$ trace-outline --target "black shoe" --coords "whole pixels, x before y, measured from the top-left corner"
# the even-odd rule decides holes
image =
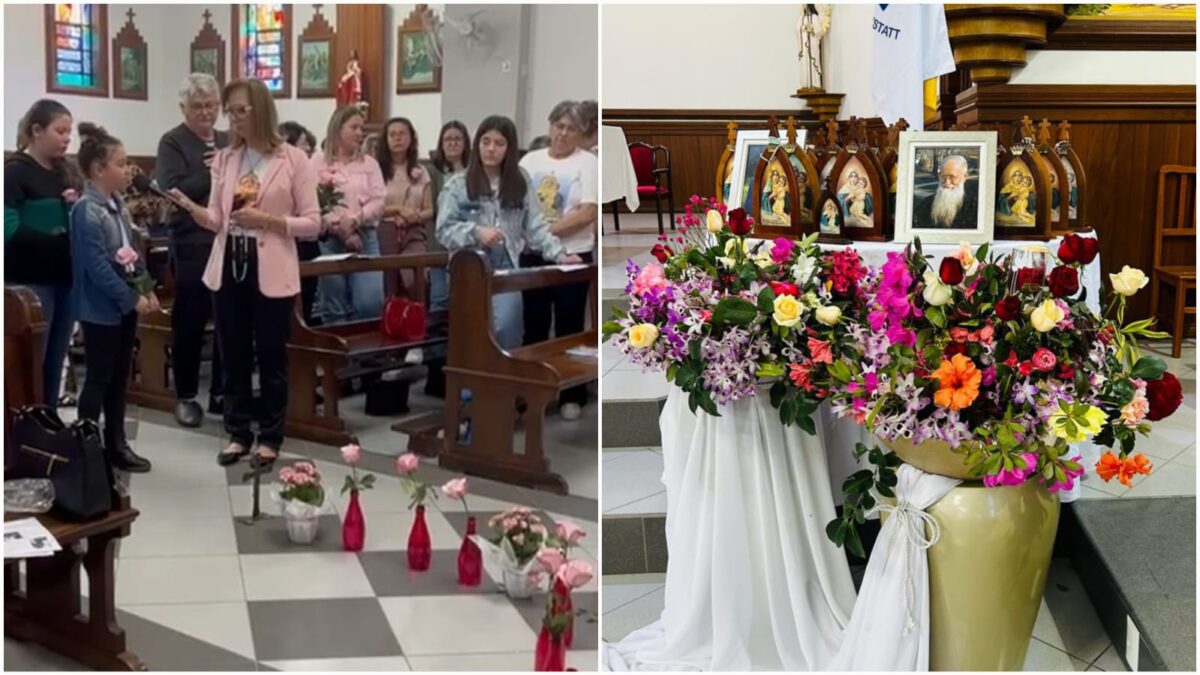
[[[219,465],[224,466],[232,465],[237,463],[244,457],[250,454],[250,450],[248,446],[243,446],[242,450],[235,452],[229,452],[227,447],[225,451],[219,452],[217,460]]]
[[[224,406],[223,397],[210,394],[207,411],[210,414],[222,416],[224,415]]]
[[[204,416],[204,411],[195,400],[178,400],[174,412],[175,418],[178,424],[184,427],[194,428],[198,427],[202,424]]]
[[[130,473],[148,473],[151,469],[151,462],[145,458],[136,454],[130,446],[126,443],[117,450],[110,452],[110,461],[113,467]]]

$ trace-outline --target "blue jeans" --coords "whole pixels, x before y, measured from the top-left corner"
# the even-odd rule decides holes
[[[449,283],[448,272],[445,267],[433,267],[428,270],[430,289],[430,300],[429,311],[448,310],[449,296]]]
[[[384,299],[384,278],[382,272],[365,272],[347,275],[328,275],[320,277],[317,304],[324,324],[377,318],[381,316]],[[363,244],[360,256],[379,256],[381,252],[376,228],[367,228],[359,231]],[[334,236],[320,242],[321,254],[338,254],[347,252],[342,242]]]
[[[43,317],[48,326],[44,348],[42,368],[43,386],[43,401],[46,406],[56,407],[61,391],[63,366],[77,319],[76,307],[71,296],[71,287],[29,284],[28,286],[38,297],[42,307]]]
[[[523,301],[522,295],[520,291],[492,295],[493,329],[497,344],[503,349],[513,349],[522,345],[524,332]]]

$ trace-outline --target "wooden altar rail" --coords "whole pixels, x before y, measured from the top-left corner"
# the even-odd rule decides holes
[[[583,346],[598,348],[598,337],[595,329],[505,351],[495,341],[492,319],[492,295],[586,281],[594,292],[599,278],[596,265],[508,270],[494,273],[485,256],[475,251],[461,251],[454,256],[450,265],[452,283],[449,344],[446,368],[446,403],[444,407],[444,449],[438,460],[441,467],[566,494],[569,486],[564,478],[550,469],[543,445],[546,408],[562,390],[597,380],[598,360],[569,357],[568,349]],[[525,440],[523,453],[516,453],[513,442],[519,401],[527,405],[523,418]],[[469,425],[469,438],[460,438],[460,423]],[[470,390],[470,402],[462,403],[461,391]]]

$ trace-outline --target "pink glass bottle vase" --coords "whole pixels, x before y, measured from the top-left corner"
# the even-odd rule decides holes
[[[351,490],[350,501],[343,524],[342,536],[344,551],[357,552],[363,550],[365,539],[365,521],[359,501],[359,494],[358,490]]]
[[[534,670],[538,672],[562,672],[566,670],[566,658],[567,648],[564,641],[563,636],[554,636],[547,627],[543,627],[539,635],[536,648]]]
[[[458,578],[461,585],[472,587],[480,585],[482,578],[482,556],[479,548],[472,538],[476,533],[476,517],[468,517],[467,524],[467,530],[458,557]]]
[[[407,546],[407,554],[409,569],[415,571],[424,571],[430,568],[432,552],[430,536],[425,519],[425,509],[424,505],[417,505],[416,514],[410,533]]]

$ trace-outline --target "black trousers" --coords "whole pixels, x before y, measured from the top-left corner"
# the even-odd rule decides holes
[[[129,381],[137,323],[137,312],[131,312],[122,318],[119,325],[104,325],[81,321],[84,339],[86,373],[84,385],[78,401],[78,414],[80,419],[90,419],[98,423],[102,410],[105,418],[103,435],[106,448],[111,452],[120,449],[126,441],[124,425],[126,406],[126,393]]]
[[[199,390],[199,381],[205,328],[213,313],[213,293],[203,284],[202,277],[212,246],[192,245],[172,246],[171,257],[172,271],[175,281],[175,297],[172,309],[172,367],[176,399],[185,400],[196,398]],[[222,367],[219,340],[215,340],[212,361],[212,379],[210,393],[214,396],[222,396]]]
[[[540,288],[523,291],[524,344],[529,345],[550,339],[552,324],[555,336],[564,336],[584,331],[589,284],[585,282],[557,286]],[[560,405],[571,403],[582,405],[587,401],[587,385],[581,385],[563,391],[559,398]],[[537,254],[527,252],[520,256],[520,268],[544,266],[554,264]],[[579,254],[585,263],[591,263],[594,255],[590,253]]]
[[[277,450],[282,446],[288,391],[286,346],[290,331],[290,316],[296,297],[268,298],[260,292],[258,278],[257,242],[249,237],[243,259],[238,259],[234,237],[230,236],[227,244],[221,289],[215,293],[218,332],[224,367],[224,425],[232,440],[248,448],[256,441],[252,423],[258,423],[257,443]],[[257,407],[254,402],[252,373],[256,363],[259,375],[260,401]],[[241,281],[235,278],[235,267]]]
[[[301,278],[301,290],[303,314],[306,324],[310,326],[316,325],[314,310],[318,291],[319,277]],[[299,261],[310,261],[320,256],[320,249],[319,242],[313,241],[297,240],[297,248]]]

